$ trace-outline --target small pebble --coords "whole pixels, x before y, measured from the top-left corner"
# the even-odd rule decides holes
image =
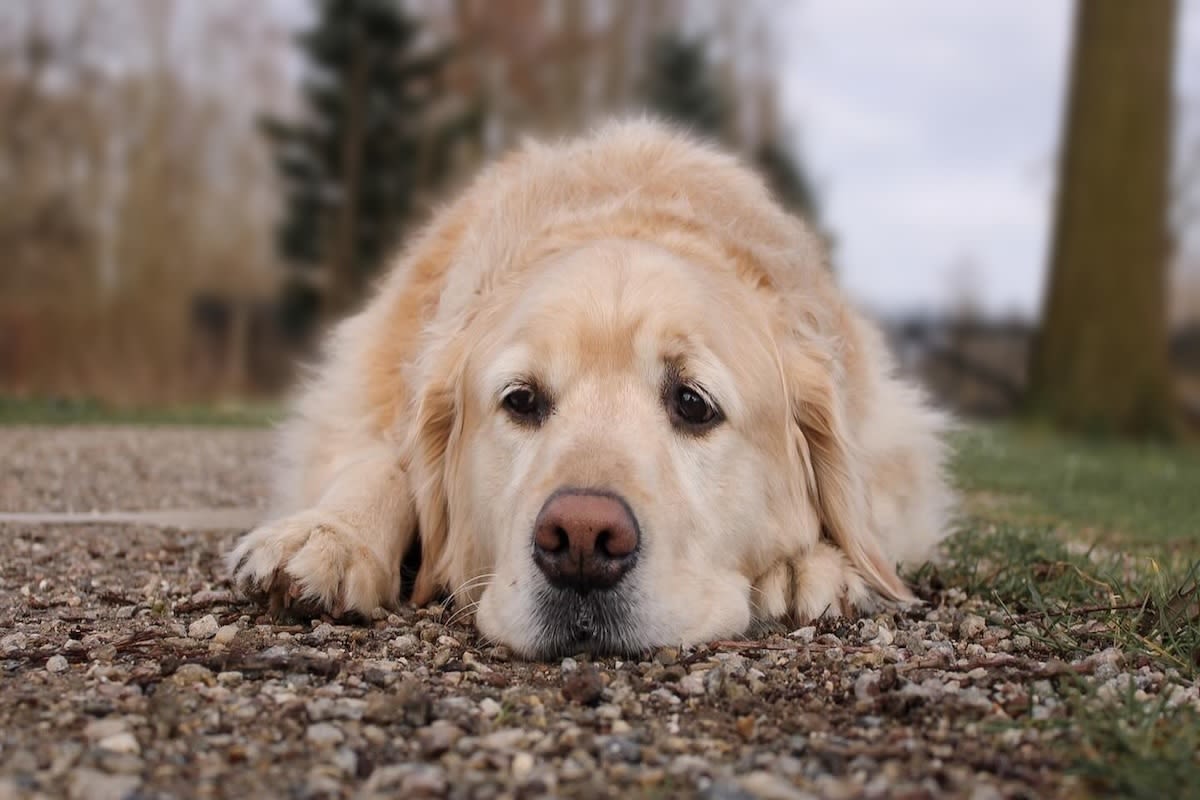
[[[815,637],[816,629],[814,626],[806,626],[793,631],[788,636],[805,644],[812,643]]]
[[[398,655],[403,656],[410,656],[417,652],[420,646],[419,640],[411,635],[405,634],[395,638],[391,643],[391,650]]]
[[[209,614],[191,623],[187,629],[187,634],[190,638],[203,640],[213,638],[220,627],[218,622],[214,615]]]
[[[980,616],[972,614],[968,614],[963,619],[959,626],[959,634],[964,638],[970,639],[980,635],[986,629],[987,625],[986,621]]]
[[[417,730],[415,736],[417,742],[422,751],[427,758],[436,758],[448,751],[464,736],[464,732],[456,726],[443,720],[437,720],[430,725]]]
[[[671,666],[677,663],[679,652],[678,648],[670,647],[663,647],[656,651],[654,658],[655,662],[663,666]]]
[[[564,698],[571,702],[583,705],[593,705],[599,702],[603,692],[604,686],[599,672],[593,665],[588,665],[569,674],[562,687],[562,694]]]
[[[533,770],[535,763],[533,756],[528,753],[523,752],[515,755],[512,761],[511,770],[514,779],[518,781],[524,781]]]
[[[703,674],[691,673],[681,678],[675,685],[676,692],[683,696],[693,697],[705,695],[706,690]]]
[[[317,723],[309,726],[306,731],[305,738],[310,742],[319,746],[332,746],[341,744],[344,741],[345,737],[341,730],[332,724],[328,723]]]
[[[239,631],[238,625],[233,624],[221,626],[212,637],[214,642],[224,645],[227,645],[234,641]]]
[[[129,732],[121,732],[102,738],[97,742],[97,746],[102,749],[116,753],[135,755],[140,754],[141,750],[140,746],[135,736]]]
[[[809,800],[812,795],[797,788],[785,779],[770,772],[764,771],[755,771],[744,776],[740,781],[741,786],[753,797],[759,800]]]

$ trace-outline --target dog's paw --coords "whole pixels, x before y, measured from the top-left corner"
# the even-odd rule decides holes
[[[268,603],[272,614],[288,611],[304,614],[327,612],[338,618],[349,611],[368,616],[378,607],[395,608],[399,594],[399,565],[386,565],[341,521],[318,510],[310,510],[267,523],[243,536],[229,556],[228,562],[235,587],[248,597]]]
[[[838,549],[823,542],[805,555],[783,561],[776,565],[754,583],[753,596],[757,617],[765,619],[787,619],[798,624],[804,624],[823,617],[849,616],[870,608],[876,599],[863,579]]]

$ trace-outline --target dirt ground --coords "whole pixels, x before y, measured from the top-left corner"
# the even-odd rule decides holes
[[[704,797],[713,798],[1044,797],[1074,792],[1061,726],[1066,688],[1078,679],[1134,684],[1152,694],[1165,682],[1162,674],[1105,651],[1073,664],[1044,660],[1035,643],[1000,626],[1000,616],[954,589],[921,588],[930,603],[919,609],[682,650],[666,648],[637,659],[591,658],[586,652],[556,663],[524,663],[454,622],[452,609],[407,609],[360,625],[273,619],[231,595],[221,558],[239,532],[102,524],[0,524],[0,798],[19,797]],[[243,430],[0,428],[0,511],[257,507],[263,500],[267,433]]]

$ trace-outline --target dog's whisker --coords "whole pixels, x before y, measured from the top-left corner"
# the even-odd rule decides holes
[[[494,638],[484,633],[477,628],[476,631],[481,646],[491,647],[502,646],[504,643],[500,640]]]
[[[494,572],[483,572],[466,579],[459,586],[459,591],[463,587],[484,580],[489,580],[495,578],[498,573]]]
[[[449,594],[447,600],[456,601],[459,596],[476,588],[481,585],[487,584],[496,577],[497,573],[491,572],[478,575],[468,579],[461,584],[453,591]]]
[[[467,596],[481,585],[486,585],[488,581],[484,580],[479,580],[468,583],[464,583],[446,596],[444,602],[447,604],[457,604],[463,597]]]
[[[480,605],[479,601],[475,601],[458,609],[457,609],[445,623],[445,627],[451,627],[459,620],[467,617],[475,611]]]
[[[464,597],[469,597],[471,592],[481,586],[487,586],[496,576],[496,572],[485,572],[467,579],[451,592],[448,599],[456,608],[443,625],[450,627],[458,621],[469,617],[479,606],[479,599],[460,605],[460,600]]]

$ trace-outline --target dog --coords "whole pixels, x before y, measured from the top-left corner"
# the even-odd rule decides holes
[[[332,331],[323,359],[282,429],[273,519],[240,539],[228,558],[234,584],[250,596],[340,614],[395,607],[401,600],[401,561],[419,543],[420,567],[407,589],[418,605],[449,595],[486,637],[528,658],[546,658],[582,650],[627,654],[739,635],[759,620],[805,621],[914,600],[896,569],[932,556],[954,501],[943,472],[946,422],[915,387],[896,377],[880,331],[849,306],[830,275],[821,241],[803,221],[785,213],[756,174],[730,154],[660,123],[645,119],[611,122],[574,141],[527,143],[483,171],[457,200],[440,211],[386,272],[365,308]]]

